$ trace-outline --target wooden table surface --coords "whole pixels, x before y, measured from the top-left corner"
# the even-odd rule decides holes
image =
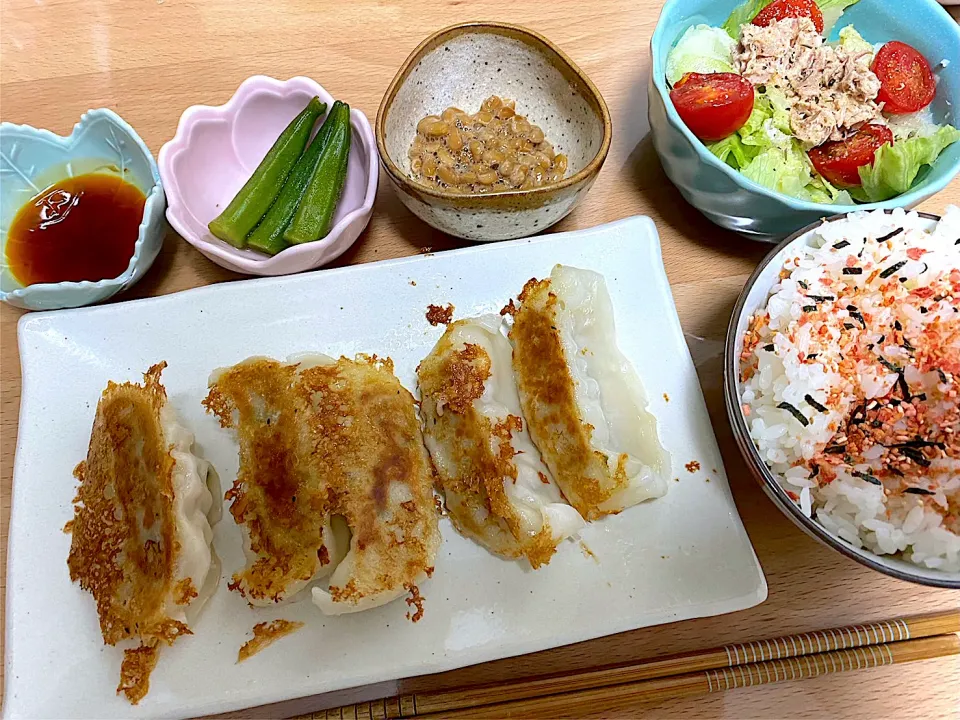
[[[537,672],[564,671],[747,640],[958,606],[958,593],[901,583],[866,569],[804,536],[769,502],[751,478],[734,445],[722,403],[720,355],[728,317],[743,282],[768,249],[713,226],[684,201],[665,176],[651,144],[646,117],[649,43],[663,0],[554,0],[526,4],[509,0],[444,0],[429,3],[365,0],[344,3],[286,0],[270,3],[211,0],[0,0],[0,94],[3,120],[40,126],[65,134],[87,108],[111,107],[135,127],[155,154],[174,134],[180,113],[189,105],[224,103],[245,77],[308,75],[374,120],[381,96],[399,65],[419,41],[439,27],[471,19],[500,20],[528,25],[555,41],[588,73],[609,103],[615,130],[611,152],[597,182],[582,206],[553,230],[579,229],[637,214],[651,215],[660,231],[664,260],[684,329],[688,333],[736,501],[767,578],[770,598],[756,608],[728,615],[636,631],[518,658],[401,682],[401,691],[411,692],[496,681]],[[956,717],[960,707],[960,657],[755,688],[630,710],[665,717]],[[437,251],[462,244],[430,229],[407,211],[383,181],[372,221],[357,243],[337,264],[352,264],[408,255],[427,245]],[[0,310],[0,491],[2,495],[0,553],[4,558],[20,394],[16,323],[23,312],[5,305]],[[154,267],[123,299],[164,294],[240,277],[216,266],[171,232]],[[921,207],[935,213],[960,200],[960,182],[956,181]],[[336,703],[329,696],[257,713],[274,715],[306,712]],[[595,706],[583,709],[585,717],[611,714]]]

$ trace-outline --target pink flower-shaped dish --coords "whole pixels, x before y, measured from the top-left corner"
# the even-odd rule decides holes
[[[249,249],[238,249],[214,237],[206,227],[230,201],[250,176],[284,128],[304,107],[312,96],[316,96],[330,108],[335,99],[317,83],[304,76],[282,81],[259,75],[246,79],[227,103],[220,106],[193,105],[182,114],[175,136],[161,148],[158,162],[161,179],[167,194],[167,219],[173,228],[210,260],[230,270],[253,275],[281,275],[309,270],[330,262],[352,245],[369,222],[378,184],[378,156],[371,126],[362,112],[351,109],[352,139],[345,184],[330,233],[319,241],[293,246],[272,257]]]

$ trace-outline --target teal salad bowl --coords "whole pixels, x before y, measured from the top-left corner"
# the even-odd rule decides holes
[[[715,224],[749,237],[774,242],[823,217],[854,211],[900,207],[911,208],[945,187],[960,171],[960,141],[946,148],[932,166],[925,166],[909,191],[883,202],[855,204],[821,204],[797,199],[766,188],[750,180],[711,153],[682,122],[670,100],[665,71],[668,53],[688,28],[702,23],[719,28],[743,0],[666,0],[651,41],[652,67],[648,89],[650,126],[655,147],[667,175],[686,199]],[[937,78],[937,95],[931,107],[934,122],[959,126],[957,110],[960,106],[960,27],[935,0],[863,0],[845,10],[827,38],[836,41],[839,29],[851,24],[872,44],[898,39],[918,49],[933,67]]]
[[[164,213],[166,202],[156,162],[146,145],[129,124],[108,108],[85,112],[67,138],[46,130],[8,123],[0,124],[0,248],[3,260],[0,276],[0,300],[24,309],[41,310],[77,307],[102,301],[130,287],[144,275],[159,254],[165,234]],[[97,171],[103,168],[109,168],[142,191],[146,198],[138,239],[126,269],[117,277],[95,281],[44,283],[22,286],[7,266],[5,247],[8,229],[19,209],[48,186],[66,177]]]

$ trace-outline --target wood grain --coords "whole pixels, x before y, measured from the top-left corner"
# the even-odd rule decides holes
[[[716,228],[686,204],[664,175],[648,135],[646,87],[649,74],[649,43],[662,0],[555,0],[525,3],[502,0],[442,0],[428,4],[361,0],[345,3],[288,0],[266,3],[231,0],[49,0],[0,0],[0,118],[67,133],[84,110],[107,105],[133,125],[155,153],[174,134],[180,113],[190,105],[223,103],[246,77],[259,72],[281,78],[305,74],[373,119],[383,92],[403,59],[424,36],[446,25],[475,18],[527,24],[560,45],[585,70],[604,95],[614,119],[614,141],[605,167],[583,205],[553,230],[580,229],[635,214],[651,215],[661,234],[664,260],[684,329],[688,333],[736,501],[769,582],[769,600],[756,608],[731,615],[636,631],[540,653],[400,682],[402,694],[499,681],[537,673],[563,672],[778,635],[957,607],[957,594],[902,583],[861,567],[803,535],[767,500],[751,478],[734,446],[722,403],[720,355],[727,319],[743,282],[768,249]],[[709,697],[665,702],[654,710],[658,716],[793,717],[955,717],[959,701],[957,658],[866,671],[853,682],[843,675],[739,691]],[[339,265],[410,255],[426,245],[438,251],[462,244],[427,227],[408,212],[382,180],[373,221]],[[20,390],[16,329],[20,310],[0,307],[0,555],[5,556]],[[171,232],[153,269],[123,299],[163,294],[240,277],[212,264]],[[276,716],[343,704],[347,700],[320,697],[291,706],[246,712],[244,716]],[[960,200],[960,182],[956,181],[921,207],[934,213]],[[641,701],[614,709],[595,708],[583,715],[635,714],[651,710]],[[71,478],[30,478],[23,481],[70,483]],[[704,476],[685,474],[681,482],[704,482]],[[6,591],[5,571],[0,577],[0,590]]]

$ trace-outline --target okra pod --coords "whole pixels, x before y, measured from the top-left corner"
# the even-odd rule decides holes
[[[329,140],[321,151],[320,159],[294,216],[283,236],[285,241],[292,244],[311,242],[325,237],[329,232],[335,210],[345,182],[351,139],[350,110],[348,105],[341,103],[335,112],[334,122]]]
[[[314,139],[297,161],[273,204],[260,222],[247,238],[247,246],[274,256],[289,245],[283,240],[283,234],[297,210],[308,184],[316,169],[323,149],[329,140],[341,103],[337,100]]]
[[[314,96],[307,106],[283,131],[245,184],[221,214],[207,225],[213,235],[239,248],[244,248],[246,237],[265,214],[279,193],[284,182],[306,146],[316,120],[327,107]]]

